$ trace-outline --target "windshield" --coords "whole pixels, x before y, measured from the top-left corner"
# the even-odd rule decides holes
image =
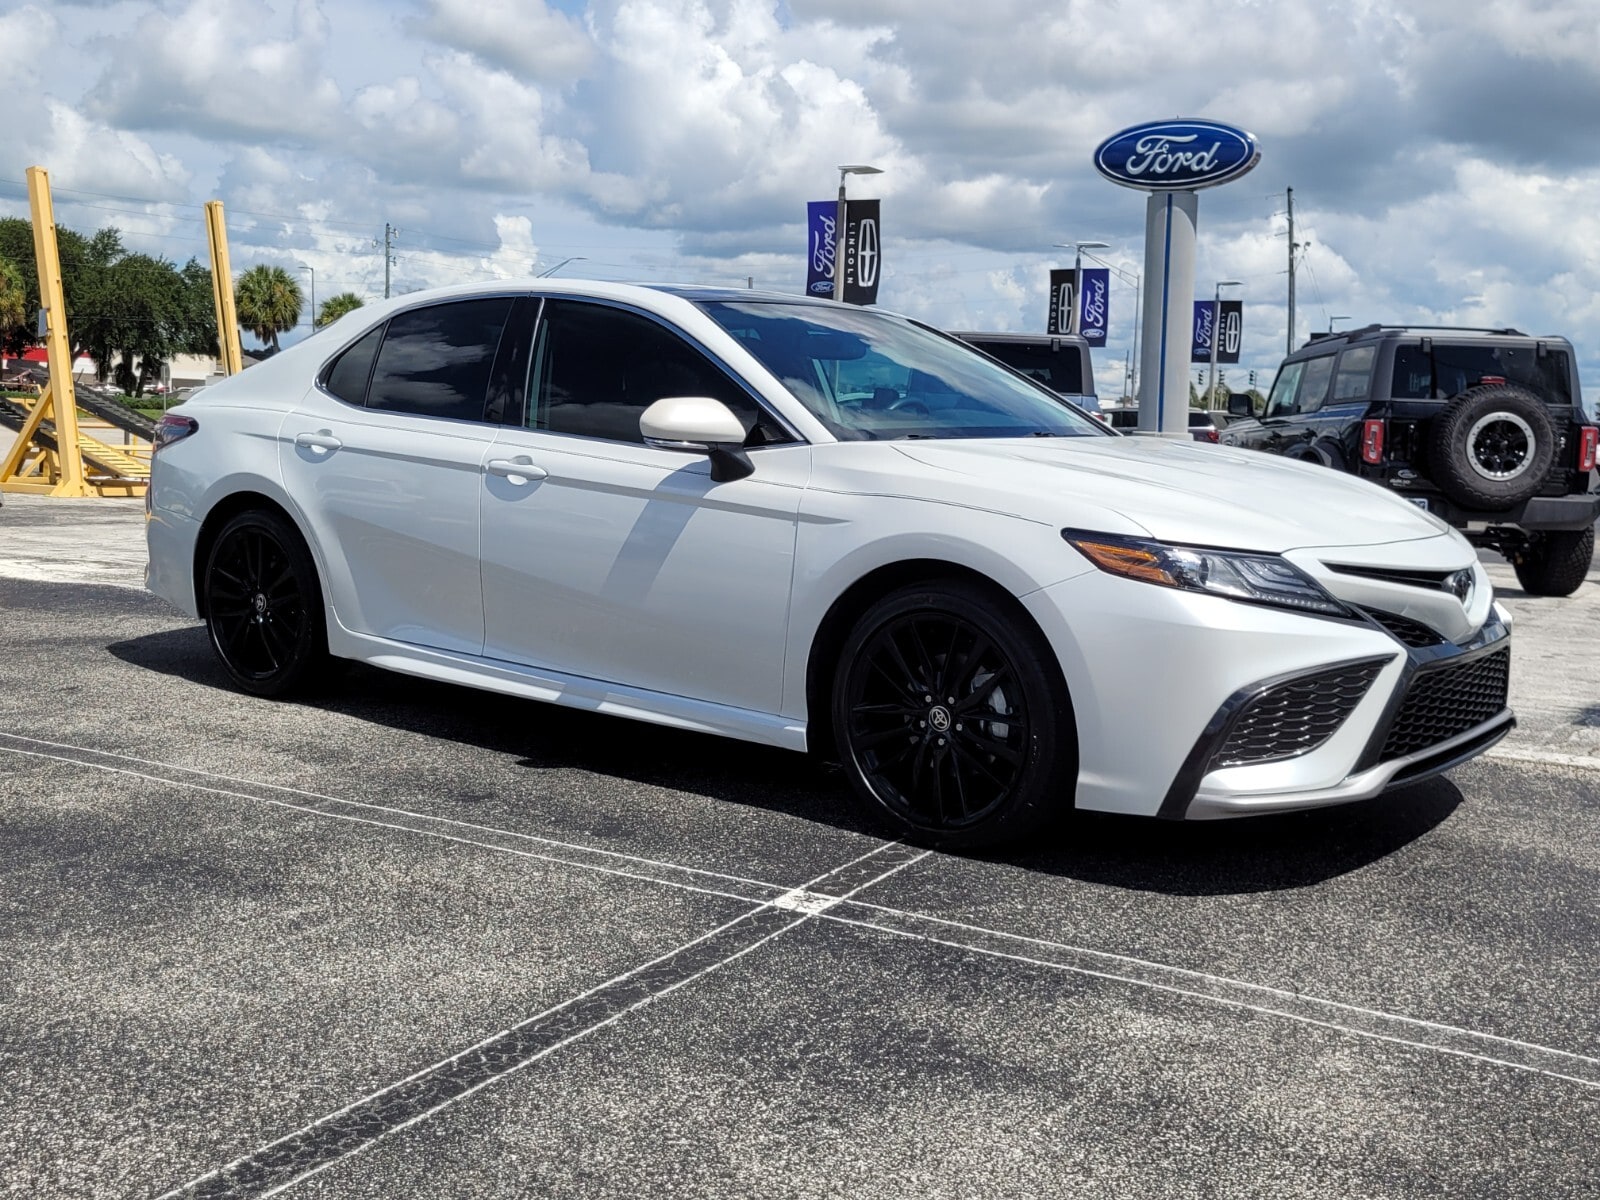
[[[902,319],[852,306],[752,301],[704,303],[700,306],[781,381],[834,435],[842,440],[889,440],[905,438],[984,438],[1038,436],[1106,436],[1105,427],[1069,407],[1049,391],[1015,375],[956,340]]]

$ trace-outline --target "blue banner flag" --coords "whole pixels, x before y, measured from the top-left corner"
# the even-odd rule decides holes
[[[1109,278],[1110,272],[1108,268],[1083,268],[1082,273],[1082,292],[1080,310],[1080,332],[1091,347],[1104,347],[1107,341],[1109,318]]]
[[[807,203],[808,254],[806,292],[811,295],[833,296],[833,268],[836,250],[835,230],[837,205],[834,200]]]

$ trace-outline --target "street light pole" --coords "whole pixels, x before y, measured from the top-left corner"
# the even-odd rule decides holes
[[[1350,319],[1349,315],[1333,315],[1329,317],[1328,326],[1328,333],[1331,334],[1334,329],[1334,321]]]
[[[1223,287],[1243,286],[1240,281],[1220,281],[1216,284],[1212,312],[1212,325],[1210,339],[1210,375],[1207,390],[1207,407],[1214,407],[1216,377],[1220,336],[1220,292]]]
[[[1105,267],[1125,282],[1131,282],[1135,289],[1134,323],[1131,356],[1131,365],[1126,373],[1126,383],[1131,397],[1137,398],[1137,382],[1142,309],[1142,278],[1139,272],[1130,273],[1090,252],[1087,257]]]
[[[316,316],[315,293],[315,271],[310,265],[300,264],[299,269],[310,273],[310,306],[311,318],[310,322],[313,332],[317,329]]]
[[[874,166],[859,164],[839,165],[840,177],[837,200],[832,269],[832,300],[843,301],[843,257],[847,216],[846,177],[851,174],[870,175],[882,173],[881,169]]]

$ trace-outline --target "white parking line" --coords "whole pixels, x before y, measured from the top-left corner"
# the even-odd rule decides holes
[[[981,955],[1015,961],[1282,1018],[1380,1042],[1395,1043],[1561,1079],[1588,1088],[1600,1088],[1600,1059],[1535,1043],[1108,952],[998,931],[947,919],[815,892],[813,883],[798,889],[540,838],[364,802],[346,800],[87,748],[0,733],[0,750],[181,786],[232,798],[252,800],[313,815],[443,839],[465,845],[794,912]],[[193,775],[414,819],[417,824],[382,821],[97,762],[98,756],[186,775]],[[457,826],[563,848],[565,856],[532,852],[419,827],[428,823]],[[740,883],[741,890],[705,888],[674,877],[678,872]],[[625,860],[636,868],[629,870],[583,861],[585,854]],[[5,741],[22,741],[64,752],[55,754],[4,746]]]

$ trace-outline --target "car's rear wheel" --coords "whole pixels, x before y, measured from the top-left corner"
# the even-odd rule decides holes
[[[961,581],[905,587],[877,601],[857,622],[843,648],[832,688],[834,734],[845,769],[857,793],[909,836],[943,847],[970,849],[1018,840],[1069,808],[1075,767],[1075,731],[1068,698],[1052,650],[1034,626],[984,589]]]
[[[227,521],[210,548],[201,580],[210,641],[229,675],[239,687],[258,696],[279,697],[303,690],[320,676],[327,660],[326,635],[320,589],[313,560],[298,532],[284,518],[267,510],[244,512]]]
[[[1585,581],[1593,559],[1595,540],[1594,526],[1581,530],[1553,531],[1532,535],[1527,546],[1514,558],[1514,569],[1519,582],[1527,594],[1540,596],[1569,596]]]
[[[1447,496],[1466,507],[1493,510],[1506,509],[1535,495],[1551,471],[1555,450],[1555,431],[1543,402],[1528,390],[1513,385],[1493,384],[1468,389],[1453,400],[1432,423],[1431,463],[1436,484]]]

